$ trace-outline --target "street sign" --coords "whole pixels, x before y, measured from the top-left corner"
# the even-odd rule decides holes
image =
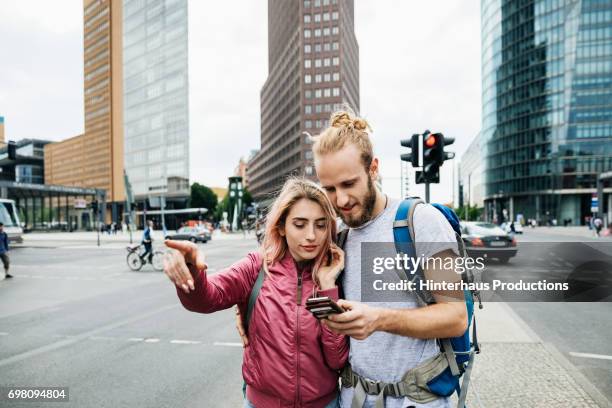
[[[596,213],[599,211],[598,204],[598,198],[596,193],[594,193],[592,194],[591,203],[591,211],[592,213]]]
[[[85,199],[81,199],[77,198],[78,199],[74,199],[74,208],[77,209],[83,209],[87,208],[87,203]]]

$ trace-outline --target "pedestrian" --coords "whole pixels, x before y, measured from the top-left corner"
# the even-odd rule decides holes
[[[593,222],[593,225],[595,229],[596,236],[600,238],[600,234],[603,227],[603,222],[601,218],[600,217],[596,217]]]
[[[0,221],[0,258],[4,266],[5,278],[11,278],[13,277],[9,272],[10,261],[8,253],[9,251],[9,239],[7,233],[3,230],[4,224]]]
[[[237,305],[241,315],[245,316],[255,282],[262,276],[263,280],[248,326],[248,338],[241,332],[245,344],[242,370],[246,385],[245,408],[294,407],[333,408],[338,406],[338,372],[347,362],[349,345],[346,336],[334,333],[313,316],[304,306],[307,298],[326,296],[336,301],[340,292],[334,281],[344,266],[344,252],[332,243],[335,236],[335,212],[323,189],[309,180],[297,178],[287,181],[273,204],[267,219],[265,239],[259,250],[248,254],[246,258],[213,275],[207,275],[203,256],[194,243],[169,240],[165,242],[171,250],[164,260],[164,271],[175,285],[179,299],[185,308],[193,312],[210,313]]]
[[[513,236],[516,232],[514,221],[513,220],[510,224],[510,229],[512,235],[513,233]]]

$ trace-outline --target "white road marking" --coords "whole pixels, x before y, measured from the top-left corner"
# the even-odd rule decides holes
[[[201,344],[201,341],[182,340],[171,340],[170,343],[173,344]]]
[[[232,342],[214,342],[213,345],[216,346],[220,346],[237,347],[243,347],[243,345],[242,343]]]
[[[144,340],[145,343],[157,343],[161,340],[157,338],[149,338]]]
[[[68,339],[60,340],[56,342],[40,347],[0,360],[0,367],[24,360],[41,354],[59,349],[66,346],[71,345],[94,335],[120,327],[127,324],[142,320],[154,315],[177,307],[176,303],[173,303],[148,312],[115,322],[109,324],[83,333]]]
[[[597,359],[608,360],[612,360],[612,355],[605,355],[595,354],[585,353],[573,352],[569,352],[570,355],[574,357],[586,358]]]
[[[0,336],[5,336],[9,334],[10,333],[4,332],[0,332]]]
[[[113,337],[103,336],[90,336],[89,339],[92,340],[117,340],[117,339]]]
[[[132,342],[137,342],[144,341],[144,338],[130,338],[126,340]]]

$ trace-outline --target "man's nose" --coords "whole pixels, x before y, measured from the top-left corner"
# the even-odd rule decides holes
[[[349,203],[349,195],[341,191],[337,191],[336,194],[336,202],[338,207],[343,208],[341,207],[346,207]]]

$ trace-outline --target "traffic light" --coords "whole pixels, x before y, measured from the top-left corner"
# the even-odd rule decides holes
[[[12,141],[9,141],[7,147],[8,155],[8,159],[12,160],[16,160],[16,142]]]
[[[419,167],[419,144],[418,142],[419,138],[419,134],[413,134],[411,138],[407,139],[401,140],[401,146],[411,148],[411,153],[401,154],[401,160],[404,161],[411,162],[413,167]]]
[[[91,207],[95,215],[98,211],[98,202],[97,200],[93,200],[91,203]]]

